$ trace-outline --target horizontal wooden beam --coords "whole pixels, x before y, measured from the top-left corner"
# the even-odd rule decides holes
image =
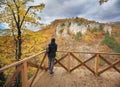
[[[29,66],[37,68],[40,66],[38,65],[33,63],[29,61],[27,62],[28,66]]]
[[[82,52],[78,51],[70,51],[68,52],[72,53],[76,53],[85,54],[100,54],[113,55],[120,55],[120,53],[113,53],[101,52],[84,52],[80,51]],[[62,52],[67,53],[68,51],[57,51],[58,52]]]
[[[3,71],[12,67],[14,67],[18,65],[24,63],[22,62],[28,61],[33,58],[41,54],[45,53],[45,51],[41,51],[43,52],[40,52],[32,56],[28,57],[24,59],[11,64],[2,68],[0,68],[0,72],[4,72]]]
[[[46,50],[42,51],[32,56],[26,58],[17,62],[11,64],[2,68],[0,68],[0,72],[2,72],[7,69],[13,67],[22,63],[26,61],[28,61],[33,58],[41,54],[47,52],[45,51]],[[120,55],[120,53],[112,53],[98,52],[82,52],[74,51],[70,51],[70,53],[74,53],[87,54],[100,54],[113,55]],[[59,52],[65,52],[63,53],[67,52],[66,53],[69,51],[56,51]]]

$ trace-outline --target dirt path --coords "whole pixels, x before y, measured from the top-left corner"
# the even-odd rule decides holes
[[[87,70],[82,69],[73,71],[72,73],[67,72],[62,68],[59,67],[58,69],[58,67],[54,69],[55,72],[53,76],[52,76],[48,74],[50,73],[46,72],[41,76],[39,78],[35,83],[36,84],[32,87],[120,87],[120,74],[117,72],[113,72],[107,71],[99,76],[99,77],[94,75],[90,72]]]

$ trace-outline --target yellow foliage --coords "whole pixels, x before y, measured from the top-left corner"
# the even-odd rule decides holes
[[[21,9],[19,13],[21,17],[22,16],[23,17],[25,15],[26,11],[27,10]]]
[[[37,23],[36,22],[35,18],[30,16],[26,16],[25,21],[33,23]]]
[[[92,33],[97,36],[101,36],[102,32],[98,32],[100,31]]]
[[[83,37],[82,39],[86,42],[91,42],[89,43],[93,42],[96,42],[97,38],[96,34],[90,33],[91,32],[86,32],[86,33]]]
[[[112,50],[106,45],[101,45],[103,46],[100,46],[98,50],[100,51],[98,52],[107,52]]]
[[[92,39],[91,38],[89,35],[85,35],[84,37],[84,41],[87,42],[88,42]]]

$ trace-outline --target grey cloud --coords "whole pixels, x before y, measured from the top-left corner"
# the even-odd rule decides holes
[[[104,4],[100,6],[99,4],[99,0],[89,0],[91,1],[87,0],[47,0],[46,4],[46,8],[43,11],[42,15],[43,21],[52,21],[57,18],[64,18],[73,17],[80,16],[90,19],[98,20],[103,21],[117,21],[119,20],[120,22],[120,10],[119,12],[120,6],[120,0],[109,0],[109,2],[105,3]]]
[[[113,21],[120,21],[120,11],[117,9],[120,9],[120,6],[118,4],[120,4],[120,2],[119,0],[115,0],[117,1],[113,0],[116,1],[114,3],[109,6],[109,4],[107,7],[107,3],[105,7],[106,8],[102,8],[101,11],[98,16],[98,19],[102,20]],[[112,2],[111,0],[111,4]],[[110,2],[109,2],[109,3],[110,3]],[[118,3],[118,2],[119,2],[119,3]]]
[[[87,3],[87,0],[66,0],[68,1],[64,0],[62,0],[58,1],[60,0],[52,0],[50,3],[50,0],[47,4],[46,2],[46,7],[50,9],[45,9],[45,11],[48,15],[49,16],[70,16],[68,17],[76,16],[76,15],[84,13],[84,12],[86,9],[87,6],[89,6],[84,4]],[[60,4],[60,1],[62,2]]]

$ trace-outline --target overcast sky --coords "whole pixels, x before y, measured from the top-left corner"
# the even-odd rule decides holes
[[[42,21],[42,22],[47,23],[49,23],[56,19],[65,18],[79,17],[83,17],[87,19],[101,21],[101,22],[112,21],[120,21],[120,0],[110,0],[107,2],[101,5],[99,5],[99,0],[34,0],[37,2],[42,1],[40,2],[44,2],[46,6],[40,15],[41,15]]]
[[[99,5],[99,0],[35,0],[35,2],[30,4],[30,2],[28,5],[34,4],[35,5],[41,3],[39,2],[45,3],[46,6],[45,7],[40,15],[42,19],[41,22],[47,24],[48,24],[55,20],[55,19],[68,18],[77,17],[81,17],[91,20],[95,20],[101,22],[108,22],[113,21],[111,22],[120,21],[120,0],[110,0],[107,2],[101,5]],[[40,29],[40,26],[39,26],[35,28],[33,27],[35,26],[29,26],[28,28],[32,30],[34,29],[36,31]],[[8,27],[7,25],[6,27]]]

